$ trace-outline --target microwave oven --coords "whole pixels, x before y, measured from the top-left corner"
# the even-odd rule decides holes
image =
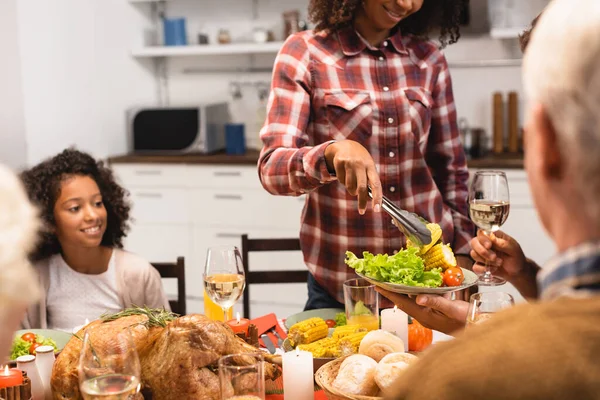
[[[129,110],[127,114],[128,138],[130,151],[140,153],[214,153],[225,149],[225,125],[232,121],[227,103],[214,103],[212,104],[203,104],[192,107],[169,107],[137,108]]]

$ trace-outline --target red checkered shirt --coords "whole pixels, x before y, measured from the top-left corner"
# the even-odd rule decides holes
[[[468,170],[459,135],[450,75],[445,57],[434,43],[395,33],[378,48],[371,47],[350,27],[334,33],[305,31],[295,34],[286,40],[275,61],[271,91],[265,124],[260,133],[263,145],[258,165],[260,179],[265,189],[275,195],[306,196],[300,236],[305,263],[318,282],[339,301],[343,302],[342,283],[356,274],[344,264],[345,252],[349,250],[360,256],[365,251],[390,254],[404,246],[405,239],[385,212],[375,213],[369,208],[363,216],[358,213],[357,202],[326,168],[324,149],[333,141],[348,139],[361,143],[371,154],[378,170],[385,195],[402,208],[415,212],[442,226],[444,242],[451,243],[456,254],[468,254],[474,227],[467,216],[467,190]]]

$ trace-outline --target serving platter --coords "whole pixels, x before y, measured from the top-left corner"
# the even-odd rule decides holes
[[[381,282],[359,273],[357,273],[360,277],[381,288],[395,293],[411,295],[426,294],[443,294],[463,290],[477,284],[478,276],[473,272],[467,269],[461,268],[464,275],[464,282],[459,286],[446,286],[431,288],[433,287],[423,287],[411,286],[386,282]]]

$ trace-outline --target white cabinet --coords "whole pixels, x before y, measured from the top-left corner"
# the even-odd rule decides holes
[[[178,255],[186,258],[186,291],[189,312],[203,312],[203,283],[202,276],[207,249],[211,246],[226,245],[235,245],[241,248],[241,235],[246,234],[255,238],[298,238],[301,212],[304,204],[304,197],[292,197],[272,196],[261,187],[255,165],[247,166],[144,164],[115,164],[111,165],[123,186],[131,192],[133,224],[125,243],[126,249],[141,255],[151,262],[174,261]],[[302,310],[307,298],[306,285],[300,284],[284,285],[255,285],[251,290],[252,318],[272,311],[278,315],[286,316]],[[270,252],[266,253],[250,253],[250,270],[291,270],[305,268],[301,252]],[[165,289],[168,295],[173,295],[177,292],[174,282],[165,281]],[[235,307],[235,311],[241,311],[241,300]]]

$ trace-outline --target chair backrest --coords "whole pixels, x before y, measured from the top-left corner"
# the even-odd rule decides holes
[[[298,270],[272,271],[250,271],[249,266],[249,252],[255,252],[278,251],[301,251],[300,240],[296,238],[266,239],[249,239],[247,234],[242,235],[242,254],[246,283],[247,288],[243,300],[243,310],[245,318],[250,318],[250,285],[255,284],[295,283],[308,282],[308,269]]]
[[[158,271],[162,278],[177,278],[177,285],[178,289],[177,300],[170,300],[169,303],[172,311],[177,314],[184,315],[186,314],[186,303],[185,280],[185,266],[184,257],[178,257],[175,263],[151,263]]]

